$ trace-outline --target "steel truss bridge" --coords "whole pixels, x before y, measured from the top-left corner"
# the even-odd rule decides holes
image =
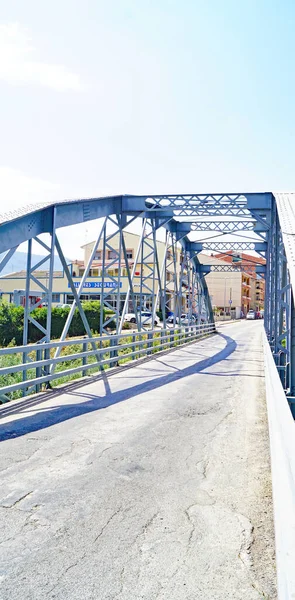
[[[4,358],[0,371],[1,382],[0,398],[3,403],[9,401],[15,392],[25,395],[64,375],[86,375],[120,363],[122,349],[128,352],[130,358],[138,358],[188,342],[215,332],[214,318],[205,276],[212,270],[228,271],[244,268],[235,264],[202,265],[198,257],[201,250],[224,253],[254,251],[267,260],[265,264],[256,264],[253,254],[253,265],[258,277],[265,279],[265,375],[271,451],[277,553],[278,597],[287,600],[295,595],[294,559],[295,535],[295,441],[293,420],[295,399],[295,194],[281,193],[231,193],[227,194],[192,194],[133,196],[128,195],[40,204],[24,208],[21,212],[5,214],[0,221],[0,273],[20,245],[27,243],[27,258],[23,346],[0,349],[0,361]],[[64,227],[94,221],[98,222],[97,237],[78,288],[59,241],[59,230]],[[105,308],[111,308],[110,293],[117,295],[116,307],[124,307],[113,315],[100,311],[100,336],[94,337],[81,304],[81,295],[98,247],[102,248],[102,269],[100,299]],[[59,340],[51,341],[52,296],[54,273],[54,256],[57,251],[74,300]],[[125,239],[127,228],[135,222],[140,229],[139,242],[132,267],[128,259]],[[147,297],[154,317],[159,306],[163,315],[163,329],[147,329],[142,310]],[[85,338],[76,340],[66,338],[76,309],[78,309],[85,328]],[[128,337],[122,331],[124,317],[131,304],[136,316],[136,327]],[[46,325],[39,323],[33,310],[45,301],[48,307]],[[43,297],[33,306],[29,305],[30,292],[35,284],[42,289]],[[32,242],[40,244],[45,252],[44,258],[34,263]],[[30,325],[40,330],[40,342],[28,345]],[[180,325],[177,319],[182,311],[184,297],[188,308],[188,318],[185,326]],[[37,279],[36,271],[49,260],[49,267],[47,279]],[[121,278],[123,270],[128,279],[128,291],[121,302]],[[169,328],[165,316],[171,309],[175,316],[174,324]],[[67,354],[67,348],[75,342],[82,347],[79,352]],[[159,234],[165,240],[164,253],[158,251]],[[14,355],[12,366],[5,366],[5,356]],[[68,370],[55,372],[56,366],[66,362]],[[109,270],[112,265],[119,269],[116,277],[110,275]],[[115,321],[115,330],[109,334],[110,321]],[[12,374],[20,376],[12,384],[9,378]],[[205,325],[199,318],[206,314]],[[136,270],[137,263],[141,265],[140,274]],[[198,315],[198,321],[193,320],[193,312]],[[111,286],[103,285],[106,280],[111,282]]]
[[[92,333],[81,304],[80,297],[98,247],[102,245],[102,265],[101,304],[110,309],[110,292],[117,297],[117,307],[123,306],[120,302],[122,268],[126,269],[128,280],[128,291],[124,300],[123,310],[105,319],[101,310],[100,332],[107,335],[110,321],[115,321],[115,334],[121,334],[125,314],[131,304],[135,313],[137,332],[145,331],[145,324],[140,308],[144,308],[144,303],[148,297],[153,315],[159,306],[163,315],[163,327],[165,332],[167,311],[173,311],[176,325],[182,310],[182,303],[184,296],[188,305],[188,325],[193,326],[192,314],[205,315],[207,323],[213,324],[213,313],[205,277],[211,270],[224,271],[242,269],[237,265],[202,265],[197,256],[203,249],[217,252],[253,250],[266,260],[266,265],[252,265],[258,276],[265,279],[265,330],[284,390],[291,405],[295,396],[295,312],[294,308],[295,264],[295,194],[240,193],[236,194],[205,194],[133,196],[128,195],[67,201],[29,206],[18,212],[4,215],[0,227],[0,273],[21,243],[27,242],[26,295],[22,352],[25,365],[28,360],[26,349],[30,322],[41,331],[41,337],[38,347],[39,366],[35,379],[45,380],[47,375],[53,376],[55,365],[49,366],[49,346],[51,342],[51,306],[54,271],[54,253],[58,253],[74,300],[56,350],[55,359],[59,356],[62,344],[66,339],[75,310],[79,310],[88,337],[91,343]],[[99,219],[99,231],[81,281],[77,289],[59,240],[59,230],[64,227]],[[126,229],[136,220],[140,228],[139,242],[132,268],[128,260],[125,239]],[[31,312],[45,300],[48,306],[46,326],[40,324]],[[34,306],[29,306],[29,295],[34,283],[41,287],[43,298],[38,300]],[[45,250],[44,258],[33,264],[32,244],[34,240]],[[49,259],[49,267],[46,282],[36,278],[35,272]],[[165,237],[165,251],[160,260],[156,241],[159,229]],[[111,276],[108,271],[112,265],[118,266],[118,277]],[[180,268],[177,268],[177,252],[181,248]],[[25,367],[23,389],[28,390]],[[111,289],[103,284],[107,278],[111,283]],[[141,263],[141,273],[136,272],[137,263]],[[93,341],[90,351],[95,352],[97,348]],[[107,261],[107,251],[111,251],[112,259]],[[47,234],[49,241],[45,243],[43,234]],[[8,389],[2,390],[3,400]],[[103,358],[99,354],[98,363]]]

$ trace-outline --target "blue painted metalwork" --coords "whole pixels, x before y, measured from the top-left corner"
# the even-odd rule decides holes
[[[114,321],[117,335],[121,332],[125,314],[132,306],[139,331],[145,326],[140,310],[148,305],[153,315],[161,308],[165,325],[167,312],[173,312],[177,318],[185,305],[190,320],[194,311],[206,313],[208,320],[214,321],[205,276],[211,271],[243,270],[243,265],[201,265],[197,255],[203,250],[217,252],[254,250],[261,256],[266,257],[266,266],[253,264],[253,270],[266,280],[265,327],[285,391],[291,399],[295,394],[295,342],[294,289],[295,285],[294,210],[294,197],[286,194],[277,195],[262,193],[186,194],[132,196],[126,195],[103,198],[93,198],[39,205],[2,218],[0,226],[0,253],[7,252],[0,264],[0,269],[6,264],[20,243],[28,242],[28,264],[26,286],[26,309],[24,329],[24,342],[26,342],[29,322],[33,322],[28,300],[31,287],[37,282],[34,272],[44,261],[32,266],[31,261],[31,248],[33,239],[43,245],[51,262],[46,285],[38,279],[48,304],[48,315],[46,328],[34,323],[44,334],[43,341],[50,341],[51,317],[51,303],[54,247],[58,251],[74,300],[61,340],[65,340],[76,305],[79,309],[88,337],[92,335],[80,301],[83,287],[92,287],[86,279],[99,243],[103,245],[101,282],[93,284],[99,288],[101,302],[107,308],[111,308],[110,293],[115,293],[117,307],[114,314],[101,321],[101,331],[107,333],[110,321]],[[104,217],[95,246],[81,282],[74,281],[56,236],[58,228],[97,219]],[[142,223],[142,231],[134,265],[130,265],[127,256],[124,230],[135,218]],[[161,228],[166,231],[165,254],[159,258],[156,233]],[[123,267],[127,274],[129,286],[126,296],[121,300],[121,275]],[[50,235],[50,245],[46,244],[38,237],[45,232]],[[118,276],[110,275],[107,271],[113,263],[118,270]],[[141,273],[136,275],[136,263],[141,263]],[[110,261],[105,260],[107,251],[113,257]],[[180,264],[175,258],[181,254]]]

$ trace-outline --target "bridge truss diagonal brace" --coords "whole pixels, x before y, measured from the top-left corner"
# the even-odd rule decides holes
[[[81,303],[80,298],[75,287],[73,279],[65,258],[60,244],[56,236],[55,239],[55,245],[66,276],[72,293],[74,297],[75,304],[78,309],[86,332],[89,338],[93,338],[92,333],[86,316]],[[69,319],[67,325],[68,330],[74,313],[74,308],[72,311],[71,319]],[[53,364],[50,370],[50,374],[54,372],[55,368]],[[95,352],[97,349],[95,344],[93,341],[92,347]],[[60,353],[60,347],[56,351],[56,358]],[[99,362],[100,359],[100,354],[95,354]],[[65,326],[63,334],[65,339],[66,335],[65,333],[66,326]]]
[[[17,245],[6,252],[4,256],[0,261],[0,274],[4,268],[9,261],[11,259],[18,247]]]
[[[111,321],[115,322],[116,332],[118,332],[119,323],[118,312],[120,308],[120,290],[122,283],[121,281],[123,228],[126,224],[126,217],[122,215],[119,214],[107,217],[103,228],[102,249],[102,279],[100,300],[101,304],[100,319],[100,334],[107,333],[107,327],[111,325]],[[113,313],[113,307],[110,300],[110,293],[116,295],[117,311]],[[116,270],[118,271],[116,277],[110,272]],[[109,311],[105,316],[104,312],[105,310]]]
[[[103,226],[94,245],[83,275],[78,289],[76,292],[76,297],[74,295],[74,300],[71,306],[70,311],[67,317],[63,330],[61,334],[60,341],[64,341],[67,335],[77,306],[77,299],[79,300],[84,287],[85,282],[89,274],[90,269],[99,244],[102,236]],[[58,347],[55,353],[54,358],[58,358],[61,352],[62,348]],[[68,269],[67,276],[68,280],[70,284],[69,277],[73,286],[74,284],[70,271]],[[50,372],[53,373],[54,371],[54,366],[52,366]],[[59,246],[60,252],[62,252],[60,245]],[[85,313],[83,312],[86,320],[87,320]],[[90,333],[91,331],[89,327]]]
[[[160,269],[159,265],[158,250],[156,236],[156,222],[154,218],[144,220],[141,239],[141,244],[139,256],[140,262],[140,274],[137,280],[139,288],[139,306],[134,308],[138,315],[138,324],[139,330],[148,323],[150,317],[145,317],[142,313],[147,309],[151,312],[153,322],[155,321],[156,309],[157,308],[156,299],[159,287],[161,284],[156,278],[156,268]]]
[[[205,276],[209,272],[207,266],[208,265],[201,265],[197,256],[198,248],[198,244],[192,242],[186,237],[180,242],[187,256],[187,260],[189,261],[191,272],[191,281],[194,282],[194,290],[191,295],[196,294],[195,290],[197,290],[197,304],[198,308],[197,312],[198,318],[198,323],[200,323],[203,316],[205,316],[208,321],[213,323],[214,321],[213,311]]]
[[[51,212],[52,218],[50,238],[50,243],[48,246],[44,241],[37,237],[34,240],[45,249],[47,254],[40,260],[33,265],[32,246],[33,239],[28,239],[26,282],[24,316],[23,339],[23,345],[27,346],[29,338],[29,327],[31,323],[42,335],[39,341],[41,353],[39,358],[42,358],[42,342],[50,342],[51,334],[52,289],[53,287],[54,265],[55,231],[55,210]],[[46,327],[39,323],[37,313],[34,317],[32,314],[34,310],[39,308],[44,302],[47,307]],[[41,282],[34,274],[35,271],[49,260],[49,269],[46,273],[45,283]],[[31,362],[29,356],[28,352],[23,352],[23,364]],[[30,299],[34,293],[35,298],[36,291],[39,292],[37,301],[30,305]],[[23,370],[23,381],[27,380],[27,371]],[[49,359],[49,351],[45,349],[44,357]],[[42,370],[43,375],[48,372],[48,366]],[[40,289],[36,290],[31,289],[34,283]],[[25,396],[30,390],[30,387],[23,391]]]
[[[176,305],[176,301],[178,297],[178,275],[179,277],[177,254],[179,250],[177,246],[177,237],[175,232],[166,229],[165,253],[164,256],[162,295],[161,307],[162,311],[164,328],[166,325],[168,314],[174,314],[174,325],[176,322],[176,317],[175,313]]]
[[[144,218],[142,222],[142,228],[138,246],[136,251],[132,271],[128,263],[124,238],[122,240],[122,249],[127,272],[129,286],[124,303],[118,331],[122,330],[124,319],[130,305],[130,297],[132,307],[130,311],[134,313],[138,331],[144,326],[149,323],[150,318],[142,315],[142,311],[147,310],[151,312],[153,323],[155,320],[157,307],[160,296],[160,303],[163,312],[165,300],[164,288],[163,284],[165,269],[164,270],[167,251],[167,244],[165,244],[164,256],[160,256],[156,233],[158,228],[163,225],[155,218]],[[136,300],[136,295],[138,298],[138,303]]]
[[[32,323],[43,335],[39,342],[49,342],[51,337],[51,315],[52,293],[53,280],[54,260],[55,231],[54,226],[50,238],[50,246],[47,245],[38,238],[34,238],[36,242],[46,249],[47,253],[44,257],[35,264],[32,263],[32,239],[28,241],[27,263],[26,276],[25,305],[24,316],[23,345],[27,345],[28,341],[29,323]],[[32,315],[33,311],[41,306],[43,303],[47,305],[47,315],[46,328],[41,325]],[[49,269],[46,274],[45,283],[42,283],[33,273],[49,259]],[[31,289],[34,283],[40,289],[39,296],[37,301],[30,305],[30,298],[33,291],[35,296],[36,290]]]
[[[134,259],[133,268],[131,259],[128,258],[125,237],[125,228],[133,222],[136,217],[118,214],[106,218],[102,239],[102,259],[101,292],[100,300],[102,309],[100,315],[100,329],[101,333],[108,333],[108,327],[114,327],[117,334],[121,333],[130,298],[133,305],[135,305],[135,296],[133,279],[136,271],[136,264],[138,260],[138,254],[141,247],[140,242]],[[122,278],[127,276],[128,282],[128,287],[124,301],[121,295]],[[111,293],[116,295],[116,309],[115,311],[110,298]],[[114,267],[117,271],[116,275],[110,273],[110,267]],[[104,319],[104,310],[110,311]],[[135,317],[137,322],[137,312]]]

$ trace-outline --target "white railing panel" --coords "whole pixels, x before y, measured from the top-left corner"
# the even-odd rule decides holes
[[[278,591],[278,600],[295,600],[295,423],[293,419],[267,339],[264,334],[265,379],[270,441],[273,495],[277,569]]]

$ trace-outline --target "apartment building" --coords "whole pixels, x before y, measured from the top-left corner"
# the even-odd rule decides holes
[[[265,288],[265,279],[259,275],[257,275],[255,269],[256,265],[265,265],[267,260],[257,255],[252,255],[242,252],[227,251],[229,252],[216,254],[216,258],[234,266],[238,265],[243,268],[242,287],[242,300],[244,303],[245,308],[241,309],[245,312],[246,307],[248,307],[246,311],[247,313],[250,308],[256,310],[261,310],[264,308]]]
[[[228,312],[232,309],[238,318],[242,310],[246,314],[250,308],[262,308],[264,299],[264,280],[257,279],[253,266],[253,256],[250,264],[245,263],[245,270],[227,272],[213,271],[206,275],[206,279],[212,304],[215,308]],[[129,282],[125,261],[118,256],[119,240],[117,235],[112,240],[113,249],[108,249],[104,258],[106,275],[102,281],[103,258],[102,253],[103,247],[102,242],[98,247],[81,295],[81,300],[101,300],[102,284],[104,287],[104,293],[108,292],[107,301],[115,309],[117,308],[118,294],[117,281],[120,275],[120,302],[119,311],[123,307],[129,287]],[[152,289],[152,273],[153,263],[146,262],[142,265],[140,256],[136,259],[139,235],[128,232],[124,233],[129,270],[134,270],[134,280],[133,284],[136,304],[140,306],[140,280],[141,272],[146,277],[142,300],[144,307],[148,309],[152,307],[153,298],[148,288]],[[19,304],[24,302],[26,279],[26,271],[20,271],[3,276],[0,280],[0,292],[2,299]],[[72,303],[74,298],[67,279],[63,271],[54,273],[52,301],[54,305]],[[75,288],[79,287],[94,246],[95,242],[91,242],[83,245],[84,259],[72,261],[69,266],[74,282]],[[41,288],[42,282],[46,287],[48,279],[48,271],[36,271],[35,276],[41,285],[34,283],[31,290],[30,304],[34,304],[38,297],[42,298],[43,293]],[[230,262],[235,263],[226,255],[209,255],[201,252],[198,256],[200,263],[207,265],[226,265]],[[170,307],[173,311],[173,274],[168,266],[166,277],[168,302],[170,293]],[[160,265],[163,261],[165,248],[164,242],[158,241],[157,246]],[[180,247],[176,254],[176,268],[179,273],[181,252]],[[188,307],[188,298],[184,296],[182,301],[184,312]],[[158,290],[156,277],[154,292],[156,297]],[[128,310],[134,309],[130,298]],[[172,256],[168,257],[168,265],[172,260]],[[150,261],[154,260],[151,254]]]
[[[99,244],[81,295],[81,300],[100,300],[102,287],[107,295],[108,304],[116,310],[118,298],[118,288],[117,283],[119,278],[120,296],[120,302],[119,311],[123,308],[127,292],[129,288],[129,280],[125,260],[119,257],[119,235],[113,237],[112,242],[113,249],[107,249],[104,261],[106,275],[102,280],[103,260],[103,242]],[[134,270],[133,286],[136,305],[140,306],[140,278],[142,273],[145,278],[145,285],[142,291],[142,300],[144,308],[148,309],[152,307],[153,300],[152,296],[153,284],[152,272],[153,266],[153,255],[141,265],[141,255],[136,262],[137,249],[139,241],[139,236],[130,232],[125,232],[124,236],[129,270]],[[19,304],[23,304],[25,295],[26,277],[26,270],[9,274],[0,278],[0,292],[2,299]],[[54,272],[52,301],[54,305],[59,304],[71,304],[74,298],[67,279],[63,271]],[[84,256],[83,260],[75,260],[68,265],[73,278],[75,287],[78,288],[93,250],[95,242],[90,242],[83,246]],[[44,296],[40,285],[34,283],[30,295],[30,304],[34,304],[37,298]],[[33,274],[40,283],[47,286],[48,271],[37,271]],[[159,263],[163,262],[165,250],[165,243],[158,241],[157,248]],[[168,269],[166,276],[168,295],[170,287],[172,298],[173,282],[172,272]],[[176,257],[176,268],[179,272],[180,258],[180,248]],[[154,291],[155,297],[158,292],[158,286],[156,277]],[[130,311],[133,307],[130,298]]]
[[[241,313],[247,314],[251,306],[251,282],[252,276],[248,273],[240,270],[224,271],[220,270],[218,271],[212,271],[206,276],[206,280],[213,308],[219,311],[223,311],[227,313],[232,311],[238,319]],[[202,253],[198,255],[200,263],[207,265],[228,266],[229,261],[219,258],[212,254],[211,256]]]

